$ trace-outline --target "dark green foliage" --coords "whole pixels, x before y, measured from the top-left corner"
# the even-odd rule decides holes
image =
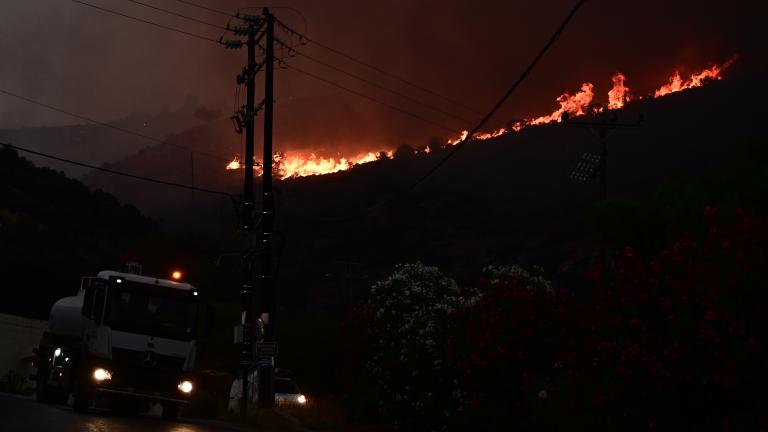
[[[12,393],[15,394],[30,395],[33,393],[33,389],[28,386],[26,377],[22,374],[14,370],[10,370],[0,377],[0,392]]]
[[[655,192],[637,197],[610,200],[596,210],[597,224],[605,234],[611,245],[617,247],[632,245],[639,254],[646,255],[663,247],[686,233],[701,233],[705,225],[701,208],[716,202],[722,210],[733,210],[746,207],[761,216],[768,215],[768,202],[765,198],[768,194],[768,145],[763,141],[754,141],[746,146],[745,156],[715,173],[693,177],[683,177],[669,180]]]
[[[141,215],[136,208],[119,203],[113,196],[102,191],[91,191],[81,183],[52,170],[34,166],[11,149],[1,148],[0,153],[0,278],[4,301],[0,305],[0,312],[45,319],[53,302],[62,297],[76,294],[82,276],[91,275],[103,269],[121,269],[123,262],[131,256],[137,257],[145,266],[145,271],[165,274],[168,267],[176,263],[165,261],[174,256],[167,240],[161,239],[153,221]]]

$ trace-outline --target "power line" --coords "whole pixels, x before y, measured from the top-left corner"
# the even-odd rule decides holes
[[[389,204],[399,199],[402,199],[405,193],[412,191],[422,183],[442,166],[462,147],[468,142],[471,138],[498,109],[530,73],[533,68],[559,37],[567,25],[586,0],[580,0],[572,10],[561,25],[553,35],[549,41],[524,71],[519,78],[476,127],[462,141],[455,145],[447,155],[431,169],[414,183],[407,189],[398,193],[397,192],[371,206],[367,207],[357,214],[340,218],[324,219],[329,222],[339,222],[351,220],[371,214],[384,208]]]
[[[219,9],[212,8],[198,3],[187,0],[174,0],[180,3],[218,14],[232,18],[239,18],[239,12],[250,9],[261,9],[265,6],[251,6],[242,8],[238,10],[238,14],[233,14],[230,12]],[[307,24],[307,20],[303,13],[298,9],[290,6],[267,6],[271,9],[279,9],[290,10],[299,16],[303,21],[305,33],[307,32],[308,25]]]
[[[456,129],[428,119],[419,115],[387,103],[362,93],[339,84],[333,81],[308,72],[291,65],[286,65],[286,68],[290,69],[308,76],[317,80],[321,81],[350,93],[366,99],[402,113],[450,132],[455,132]]]
[[[138,132],[96,120],[92,118],[56,107],[0,88],[0,93],[22,100],[26,102],[40,106],[66,115],[93,123],[97,125],[109,128],[123,133],[128,134],[161,144],[166,144],[175,147],[187,150],[191,152],[229,162],[230,158],[209,153],[197,151],[184,146],[166,141]]]
[[[88,164],[81,162],[63,158],[45,153],[40,152],[21,147],[16,145],[0,141],[0,145],[20,151],[62,162],[116,175],[173,187],[219,195],[235,198],[235,195],[226,192],[196,187],[179,183],[170,182],[162,180],[137,175]]]
[[[483,113],[477,109],[470,106],[462,102],[441,94],[393,73],[387,71],[379,67],[356,58],[351,55],[327,45],[294,30],[278,19],[277,22],[288,31],[309,42],[358,64],[364,66],[412,87],[437,97],[452,104],[463,108],[475,114],[482,115]]]
[[[307,26],[307,21],[303,14],[296,8],[284,6],[271,6],[270,9],[285,9],[293,11],[301,17],[304,22],[305,30],[303,34],[296,31],[280,20],[276,18],[276,22],[285,29],[318,46],[366,67],[397,80],[419,90],[430,94],[476,114],[483,114],[480,111],[460,101],[450,98],[381,68],[358,59],[348,54],[329,46],[309,37],[306,30]],[[226,11],[209,7],[198,3],[186,0],[174,0],[180,3],[223,15],[232,18],[238,18],[238,16]],[[247,7],[240,10],[248,9]]]
[[[180,3],[199,8],[207,11],[224,15],[230,17],[236,17],[229,12],[218,9],[213,8],[197,3],[186,0],[174,0]]]
[[[202,24],[215,28],[222,30],[228,31],[229,28],[192,17],[178,13],[177,12],[162,8],[146,3],[136,0],[126,0],[126,1],[142,6],[162,12],[171,15],[188,20],[194,22]]]
[[[467,143],[484,125],[503,104],[527,77],[539,61],[558,39],[570,21],[586,0],[579,0],[578,2],[552,36],[548,42],[537,55],[517,80],[494,106],[463,140],[455,145],[447,155],[425,174],[414,183],[410,189],[414,189],[437,171],[441,167]]]
[[[343,74],[363,82],[369,85],[388,92],[446,116],[459,120],[468,124],[472,124],[472,121],[456,115],[424,102],[400,92],[381,85],[356,74],[352,73],[328,63],[299,51],[281,41],[276,39],[276,42],[282,46],[289,49],[289,53],[292,52],[307,59]]]
[[[348,88],[329,80],[299,69],[293,66],[286,66],[313,78],[324,82],[366,99],[387,107],[396,111],[400,112],[428,123],[450,132],[455,132],[456,129],[428,119],[422,116],[395,106],[359,92]],[[168,30],[177,31],[183,34],[218,43],[220,42],[209,38],[192,33],[168,27],[149,21],[141,19],[125,14],[108,9],[99,7],[77,0],[71,0],[78,3],[94,7],[105,12],[111,13],[148,24],[155,25]],[[471,123],[467,120],[461,119],[466,122]],[[354,75],[347,72],[343,72],[347,74]],[[372,82],[371,85],[377,85]],[[390,89],[391,92],[396,92]],[[404,97],[411,98],[404,95]],[[360,77],[359,79],[365,79]]]
[[[78,0],[70,0],[76,3],[96,9],[100,11],[119,16],[150,25],[170,31],[176,32],[185,35],[217,44],[220,44],[219,40],[200,35],[164,25],[123,13],[110,9],[98,6]]]
[[[301,52],[281,41],[276,39],[276,42],[288,50],[333,70],[361,81],[369,85],[396,95],[417,104],[434,111],[447,116],[461,121],[468,124],[472,124],[472,121],[461,117],[421,101],[405,94],[381,85],[372,81],[316,58]],[[229,31],[229,27],[223,27],[204,21],[200,20],[165,9],[159,8],[137,0],[125,0],[133,3],[186,19]],[[392,105],[384,104],[392,109]],[[237,17],[237,15],[228,15],[232,17]],[[181,1],[187,5],[188,2]],[[218,12],[224,14],[223,10]],[[398,111],[404,111],[399,109]]]

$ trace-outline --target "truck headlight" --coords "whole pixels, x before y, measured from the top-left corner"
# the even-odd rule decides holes
[[[300,394],[297,398],[297,402],[301,404],[305,404],[307,401],[306,397],[302,394]]]
[[[111,380],[113,374],[109,371],[101,368],[98,368],[94,370],[93,374],[94,380],[95,378],[98,382],[99,381]]]
[[[177,386],[180,391],[184,393],[189,393],[193,390],[193,386],[191,382],[189,381],[182,381]]]

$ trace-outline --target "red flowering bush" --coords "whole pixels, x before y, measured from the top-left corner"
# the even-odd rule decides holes
[[[703,237],[695,239],[687,235],[649,259],[641,259],[627,246],[608,267],[608,282],[590,318],[590,333],[582,336],[587,356],[594,358],[594,367],[579,365],[594,393],[593,398],[582,398],[581,408],[609,426],[637,426],[664,430],[679,428],[756,430],[761,420],[762,404],[768,401],[768,384],[766,343],[768,294],[768,223],[741,209],[729,217],[722,217],[714,207],[706,207],[705,212],[707,231]]]
[[[557,407],[561,407],[562,392],[555,378],[558,369],[575,361],[577,346],[572,336],[577,333],[579,307],[573,298],[564,291],[556,289],[543,276],[539,267],[529,271],[517,266],[502,268],[488,268],[491,277],[481,280],[477,289],[479,300],[455,312],[459,331],[447,341],[445,348],[448,359],[454,366],[466,391],[464,402],[453,426],[455,430],[507,430],[511,427],[534,430],[558,426]]]
[[[501,278],[481,284],[482,297],[475,305],[460,310],[458,328],[464,331],[447,340],[446,348],[468,393],[461,428],[471,424],[474,430],[494,430],[512,427],[527,429],[626,430],[759,430],[768,426],[762,405],[768,400],[768,315],[768,223],[743,210],[724,218],[715,207],[706,208],[706,234],[695,239],[688,235],[651,257],[642,259],[631,247],[624,248],[610,261],[596,301],[580,305],[562,292],[530,289],[530,283],[519,277]]]
[[[387,411],[400,420],[421,412],[420,430],[564,430],[768,430],[768,270],[768,222],[742,209],[723,215],[716,207],[704,209],[704,233],[684,236],[660,252],[642,258],[630,246],[619,251],[609,261],[595,299],[582,304],[535,273],[516,267],[488,269],[488,278],[460,294],[433,269],[390,279],[376,289],[368,313],[372,341],[367,366],[384,390],[377,394],[380,402],[402,408]],[[436,303],[432,285],[442,294]],[[425,338],[424,328],[438,329]],[[413,325],[430,321],[432,326]]]

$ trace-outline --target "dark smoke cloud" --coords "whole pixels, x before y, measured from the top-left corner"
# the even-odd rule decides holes
[[[0,5],[0,86],[106,121],[122,118],[133,112],[156,112],[180,107],[189,96],[194,96],[205,110],[231,112],[235,75],[241,69],[245,52],[224,50],[215,45],[105,14],[66,0],[3,0]],[[485,112],[525,67],[572,6],[574,0],[530,1],[334,1],[298,0],[279,3],[299,8],[307,18],[310,36],[364,60],[394,72]],[[765,8],[746,1],[725,2],[652,0],[641,2],[591,0],[585,6],[556,46],[502,111],[499,121],[552,111],[555,97],[564,91],[575,91],[584,80],[593,82],[601,98],[608,90],[611,74],[619,69],[628,75],[631,88],[646,91],[663,81],[675,68],[699,68],[741,51],[744,61],[761,57],[764,50],[756,30],[767,16]],[[394,147],[404,143],[423,146],[433,136],[448,136],[447,132],[348,94],[291,71],[278,69],[277,146],[318,149]],[[76,121],[0,95],[0,127],[70,124]],[[459,130],[470,125],[402,101],[298,57],[294,64]],[[96,4],[215,38],[220,35],[216,30],[148,10],[123,0],[88,0]],[[310,44],[300,50],[415,96],[425,96],[419,92],[338,57]],[[223,25],[223,17],[167,0],[143,0]],[[196,0],[220,9],[233,10],[250,4],[240,1]],[[274,13],[300,30],[304,22],[290,11],[277,9]],[[474,121],[480,116],[427,98],[431,102]]]

